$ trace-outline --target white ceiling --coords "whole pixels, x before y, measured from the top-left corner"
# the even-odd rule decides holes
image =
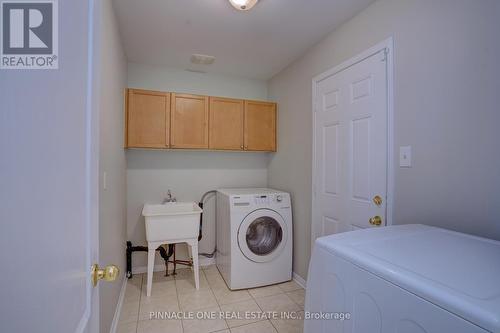
[[[114,0],[114,5],[127,58],[132,62],[155,65],[163,65],[187,69],[202,69],[208,72],[260,79],[269,79],[296,59],[330,32],[370,4],[374,0],[261,0],[250,12],[240,12],[233,9],[227,0]],[[190,57],[193,52],[216,56],[215,64],[208,66],[190,64]]]

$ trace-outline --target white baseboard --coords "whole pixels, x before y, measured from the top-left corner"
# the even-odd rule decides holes
[[[116,333],[117,331],[118,324],[121,311],[125,295],[127,283],[128,280],[126,276],[124,276],[120,293],[118,301],[116,307],[113,319],[110,330],[110,333]]]
[[[206,266],[215,265],[215,256],[211,258],[206,257],[202,256],[200,256],[199,259],[199,264],[201,267]]]
[[[215,257],[209,258],[201,256],[199,256],[199,266],[202,267],[211,265],[215,264]],[[146,273],[147,271],[147,266],[141,266],[137,267],[133,267],[132,272],[134,274],[139,274]],[[163,264],[158,264],[154,266],[153,271],[157,272],[158,271],[164,271],[165,269],[165,265]],[[169,270],[174,266],[170,265],[169,265]],[[181,265],[177,267],[187,267],[182,265]]]
[[[139,274],[146,273],[147,271],[147,266],[140,266],[136,267],[133,267],[132,272],[132,274]],[[165,268],[164,264],[158,264],[154,266],[153,271],[155,272],[160,271],[164,271],[165,269]]]
[[[294,281],[298,284],[305,289],[306,289],[307,282],[300,276],[296,273],[294,271],[292,276]]]

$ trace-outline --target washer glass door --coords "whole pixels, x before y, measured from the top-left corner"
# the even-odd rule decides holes
[[[281,216],[277,212],[267,209],[260,209],[253,212],[246,217],[240,226],[238,233],[238,240],[239,246],[243,254],[250,260],[258,262],[267,262],[272,260],[280,254],[286,242],[287,231],[285,222]]]

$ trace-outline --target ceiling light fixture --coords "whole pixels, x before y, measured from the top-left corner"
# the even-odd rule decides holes
[[[204,65],[210,65],[214,63],[215,59],[215,57],[213,56],[201,54],[192,54],[190,59],[191,63],[195,64]]]
[[[233,7],[237,9],[242,11],[246,11],[249,10],[255,6],[258,1],[259,0],[229,0],[229,1]]]

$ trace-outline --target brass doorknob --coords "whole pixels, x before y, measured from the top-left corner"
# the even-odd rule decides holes
[[[378,195],[377,195],[375,196],[374,196],[372,200],[373,200],[374,204],[377,206],[381,206],[382,202],[383,202],[382,198]]]
[[[375,216],[369,219],[369,223],[372,225],[379,226],[382,224],[382,218],[379,216]]]
[[[92,283],[94,287],[96,286],[98,281],[102,280],[110,282],[115,281],[118,276],[120,271],[118,267],[114,265],[108,265],[102,269],[100,268],[99,268],[98,264],[94,264],[91,268],[91,277]]]

